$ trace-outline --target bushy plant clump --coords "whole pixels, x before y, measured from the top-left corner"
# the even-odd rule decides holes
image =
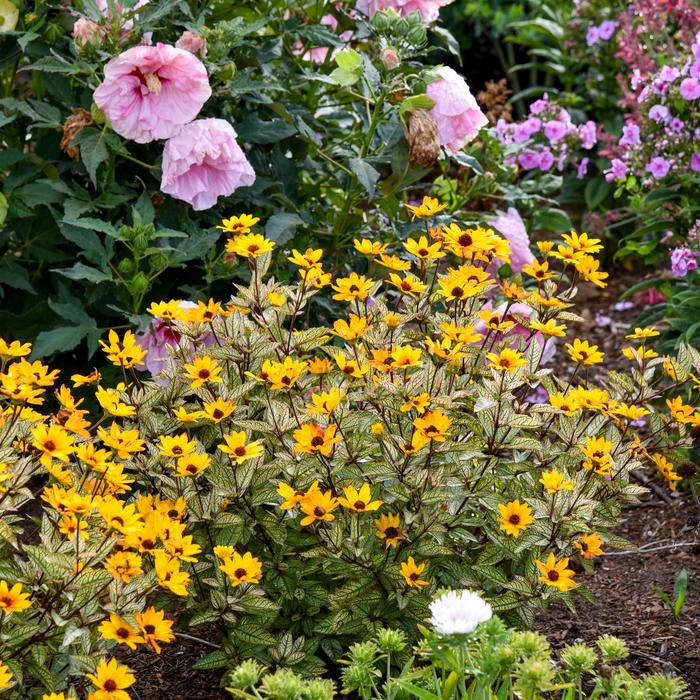
[[[176,300],[152,304],[153,334],[146,340],[127,330],[112,330],[100,345],[113,367],[64,377],[40,362],[27,360],[29,344],[2,342],[0,457],[2,464],[0,577],[2,685],[19,697],[30,688],[53,690],[133,683],[133,676],[112,658],[116,645],[161,647],[174,642],[174,630],[205,625],[216,630],[220,647],[198,665],[212,669],[251,658],[308,673],[319,673],[351,644],[383,626],[399,626],[413,639],[436,587],[467,587],[482,590],[493,609],[511,620],[531,621],[538,606],[586,592],[581,565],[620,543],[609,531],[623,506],[640,493],[629,472],[651,462],[673,486],[679,479],[671,459],[699,414],[683,398],[691,373],[700,370],[700,357],[685,347],[678,357],[659,357],[653,349],[654,329],[636,329],[623,350],[631,372],[599,372],[604,353],[570,331],[578,319],[572,309],[578,283],[607,284],[595,258],[601,244],[585,234],[567,233],[561,242],[540,243],[540,256],[509,278],[509,242],[490,229],[469,228],[442,216],[439,202],[428,198],[410,209],[418,230],[402,247],[391,248],[380,239],[357,239],[350,274],[327,272],[321,249],[293,250],[286,256],[298,281],[282,284],[267,274],[276,247],[249,216],[230,236],[226,247],[248,265],[250,277],[227,302],[192,303]],[[554,342],[570,336],[559,352],[570,359],[568,374],[556,373],[542,363]],[[319,326],[307,322],[312,307],[326,320]],[[155,375],[151,380],[142,369],[150,362]],[[670,415],[658,405],[668,395]]]

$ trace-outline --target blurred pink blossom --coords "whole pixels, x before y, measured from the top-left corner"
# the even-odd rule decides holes
[[[400,14],[404,16],[410,14],[411,12],[418,11],[426,22],[431,22],[438,19],[440,8],[451,3],[455,0],[357,0],[356,9],[370,17],[380,10],[393,9]]]
[[[525,265],[533,264],[534,256],[530,249],[530,240],[523,221],[518,211],[513,207],[509,207],[507,212],[496,212],[500,215],[491,222],[493,227],[509,241],[511,254],[510,265],[514,273],[520,272]]]
[[[191,53],[206,56],[207,52],[207,43],[203,36],[189,30],[185,30],[175,44],[176,48],[185,50]]]

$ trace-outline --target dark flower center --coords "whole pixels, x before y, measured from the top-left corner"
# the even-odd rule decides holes
[[[363,501],[359,500],[353,504],[355,509],[358,510],[363,510],[366,508],[366,504]]]
[[[128,639],[130,635],[130,633],[128,629],[124,628],[118,628],[116,631],[116,635],[121,639]]]
[[[150,635],[154,634],[156,630],[154,625],[150,624],[146,624],[143,629],[146,634]]]
[[[318,447],[324,444],[324,442],[323,438],[319,436],[314,436],[311,441],[311,445],[315,447]]]
[[[45,450],[46,450],[50,452],[54,451],[56,448],[56,446],[54,442],[50,440],[49,440],[44,443]]]
[[[314,509],[314,514],[316,517],[320,517],[325,516],[326,512],[324,508],[320,506],[316,506]]]
[[[559,573],[555,570],[550,570],[547,575],[548,579],[551,581],[555,581],[559,580]]]
[[[514,525],[515,525],[519,524],[521,519],[519,515],[514,513],[512,514],[511,514],[509,518],[509,522]]]
[[[452,292],[452,296],[456,298],[461,298],[464,294],[464,290],[460,287],[458,286],[453,288]]]
[[[246,569],[242,568],[237,568],[234,572],[234,576],[239,579],[240,579],[248,574],[247,573]]]
[[[398,529],[396,527],[390,526],[385,529],[385,536],[390,539],[396,538],[399,533]]]
[[[117,689],[117,685],[115,680],[111,679],[108,679],[104,682],[103,689],[108,692],[113,692]]]

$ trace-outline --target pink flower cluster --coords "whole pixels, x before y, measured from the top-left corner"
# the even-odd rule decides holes
[[[116,133],[139,144],[167,138],[163,154],[161,190],[188,203],[197,211],[213,207],[219,196],[228,196],[240,187],[253,185],[256,175],[236,140],[236,133],[230,123],[220,119],[195,119],[212,93],[205,65],[187,48],[203,53],[207,50],[204,40],[186,31],[178,42],[187,49],[159,43],[155,46],[137,46],[127,50],[108,62],[104,70],[104,79],[94,94],[95,103],[104,113]]]
[[[700,258],[700,220],[696,220],[692,228],[688,231],[684,245],[679,246],[672,248],[670,253],[671,271],[674,276],[680,278],[686,277],[690,272],[698,269],[698,258]]]
[[[373,16],[377,12],[383,10],[392,9],[403,16],[410,14],[412,12],[419,12],[425,22],[432,22],[438,19],[440,8],[451,3],[455,0],[357,0],[356,9],[369,17]]]
[[[689,52],[674,63],[668,64],[639,84],[635,111],[628,117],[606,176],[608,181],[623,180],[633,174],[643,188],[649,188],[671,176],[677,179],[689,176],[695,180],[700,172],[700,119],[697,114],[700,101],[700,31],[691,44]]]
[[[496,126],[496,133],[498,140],[516,154],[508,157],[507,162],[518,165],[524,170],[539,170],[545,172],[555,168],[562,171],[569,162],[576,167],[578,177],[583,178],[587,172],[589,157],[578,158],[577,153],[580,149],[590,150],[597,144],[597,128],[595,122],[591,121],[578,125],[574,123],[569,112],[553,101],[545,94],[543,98],[537,100],[531,104],[528,117],[521,122],[509,123],[501,119]]]

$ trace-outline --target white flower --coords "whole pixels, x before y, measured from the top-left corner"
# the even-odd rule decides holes
[[[439,597],[430,604],[430,609],[432,614],[431,623],[437,633],[442,635],[459,634],[467,634],[475,630],[479,623],[489,620],[492,616],[491,606],[487,603],[476,593],[466,590],[460,591],[451,591]]]

